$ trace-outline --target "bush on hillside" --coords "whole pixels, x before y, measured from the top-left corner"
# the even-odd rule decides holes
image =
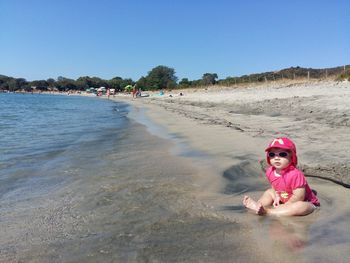
[[[350,81],[350,68],[347,69],[342,73],[337,76],[336,79],[337,80],[339,81],[346,80],[346,79]]]

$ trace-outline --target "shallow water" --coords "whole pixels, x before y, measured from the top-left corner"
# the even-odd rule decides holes
[[[193,194],[198,190],[193,179],[202,172],[189,159],[171,154],[173,145],[164,139],[150,134],[145,127],[128,118],[129,110],[125,104],[91,98],[56,96],[6,94],[1,96],[1,105],[8,108],[2,112],[1,140],[0,229],[0,262],[182,262],[227,260],[248,254],[238,237],[241,230],[238,224],[221,216],[210,209]]]

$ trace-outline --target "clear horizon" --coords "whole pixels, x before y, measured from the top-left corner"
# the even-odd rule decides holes
[[[224,0],[212,1],[163,1],[157,0],[145,2],[140,0],[126,1],[103,0],[88,2],[80,0],[70,1],[65,0],[52,2],[41,0],[26,1],[22,0],[0,0],[0,8],[2,12],[0,19],[0,47],[1,53],[0,74],[17,78],[21,77],[29,81],[52,78],[56,79],[60,76],[75,79],[82,76],[99,77],[103,79],[110,79],[114,77],[131,78],[136,81],[158,65],[164,65],[175,69],[177,79],[187,78],[191,80],[200,79],[204,73],[216,73],[220,79],[299,66],[309,68],[328,68],[350,64],[350,15],[350,2],[344,0],[332,1],[297,1],[282,3],[278,1],[228,1]]]

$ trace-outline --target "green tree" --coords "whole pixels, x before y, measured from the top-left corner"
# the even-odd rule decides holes
[[[152,69],[148,74],[142,81],[144,86],[149,89],[153,90],[170,88],[175,88],[176,86],[177,77],[175,75],[175,70],[172,68],[168,68],[170,67],[160,65]]]
[[[16,90],[16,80],[13,78],[12,78],[6,83],[8,83],[8,87],[9,91],[13,92],[14,91]]]
[[[46,81],[48,84],[48,89],[50,90],[54,90],[56,86],[56,81],[52,78],[47,79]]]
[[[9,89],[9,85],[8,82],[10,79],[9,77],[2,75],[0,75],[0,89],[3,90],[7,90]]]
[[[132,79],[128,78],[129,79],[123,79],[123,82],[121,84],[121,90],[124,90],[124,87],[128,85],[135,85],[135,83]]]
[[[202,77],[202,81],[203,85],[214,85],[216,82],[216,78],[217,80],[218,76],[216,73],[204,73]]]
[[[82,80],[76,80],[75,83],[77,89],[81,91],[85,90],[90,87],[88,86],[90,85],[86,84],[88,83]]]
[[[182,78],[180,82],[179,81],[179,86],[182,88],[187,88],[191,86],[192,84],[192,82],[187,79],[189,78]]]
[[[57,82],[56,81],[57,88],[60,92],[61,91],[75,90],[78,89],[77,85],[75,80],[59,76]]]
[[[120,77],[115,77],[111,79],[108,82],[109,87],[118,91],[120,91],[122,88],[123,79]]]
[[[76,80],[79,84],[78,83],[79,87],[81,87],[87,89],[87,88],[92,87],[92,82],[90,77],[86,76],[82,77],[80,77]]]
[[[108,85],[107,81],[97,77],[92,77],[91,79],[93,87],[97,88],[102,87],[108,87]]]
[[[143,77],[143,76],[136,82],[137,86],[137,87],[141,88],[143,90],[147,90],[147,81],[146,77]]]
[[[0,89],[3,90],[17,91],[18,90],[24,89],[28,86],[28,82],[23,78],[16,78],[0,75]]]
[[[21,88],[25,86],[28,85],[28,81],[27,83],[26,79],[22,78],[17,78],[16,81],[16,85],[18,89],[23,89]]]
[[[33,87],[34,87],[39,90],[47,90],[49,85],[47,81],[45,80],[35,80],[31,82],[30,81],[30,86]]]
[[[93,77],[85,76],[83,77],[79,77],[77,80],[77,86],[82,87],[80,88],[85,89],[91,87],[98,88],[103,86],[104,87],[109,87],[108,83],[107,81],[97,77]]]

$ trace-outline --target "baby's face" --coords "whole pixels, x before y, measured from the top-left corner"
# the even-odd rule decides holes
[[[277,171],[280,171],[287,167],[290,164],[291,160],[291,152],[287,150],[278,148],[272,148],[268,153],[271,165],[276,168]]]

